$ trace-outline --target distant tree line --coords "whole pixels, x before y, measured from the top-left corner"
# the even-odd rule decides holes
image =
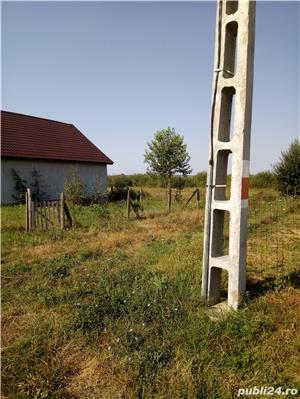
[[[108,186],[111,187],[157,187],[166,188],[166,182],[164,178],[158,175],[146,173],[144,174],[138,174],[127,175],[123,174],[115,175],[108,176]],[[176,175],[171,177],[171,187],[173,188],[196,187],[205,186],[206,182],[206,172],[201,172],[193,176],[189,176],[185,177]]]
[[[207,175],[206,172],[200,172],[194,175],[190,174],[191,170],[188,164],[190,158],[183,143],[183,137],[177,134],[174,129],[169,128],[162,131],[156,132],[154,140],[148,144],[148,150],[145,155],[145,161],[151,165],[150,170],[148,167],[148,173],[127,175],[123,174],[108,176],[108,186],[117,188],[138,187],[168,187],[180,189],[187,187],[194,187],[205,188]],[[291,144],[289,148],[281,153],[281,157],[278,163],[273,166],[273,171],[264,171],[250,175],[250,187],[255,188],[274,188],[283,194],[287,195],[296,196],[300,196],[300,142],[296,139]],[[173,162],[176,167],[170,168],[173,158],[177,160]],[[181,152],[176,152],[173,148],[181,147]],[[227,184],[230,184],[230,174],[227,178]]]
[[[135,174],[129,175],[121,174],[108,176],[108,186],[111,187],[162,187],[160,188],[166,187],[165,179],[157,175],[144,173],[146,174]],[[206,172],[200,172],[196,174],[184,177],[183,176],[175,175],[171,177],[171,187],[181,189],[189,187],[199,187],[205,188],[206,184]],[[268,171],[264,171],[250,176],[250,186],[254,188],[276,188],[276,178],[272,172]],[[228,176],[228,184],[230,181],[230,176]]]

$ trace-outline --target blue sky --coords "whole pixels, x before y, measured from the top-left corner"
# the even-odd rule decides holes
[[[116,163],[108,169],[109,174],[144,172],[146,168],[143,157],[147,142],[151,140],[155,131],[171,126],[185,137],[194,173],[207,168],[216,3],[212,2],[190,2],[2,2],[2,109],[27,114],[73,123]],[[299,137],[299,25],[300,2],[265,2],[257,1],[255,64],[251,153],[251,173],[268,169],[278,160],[281,150],[286,149],[292,140]]]

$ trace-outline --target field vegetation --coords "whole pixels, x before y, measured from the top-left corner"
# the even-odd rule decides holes
[[[204,206],[204,190],[201,196],[201,210],[192,202],[182,211],[183,202],[174,202],[172,213],[167,215],[165,192],[160,187],[143,187],[149,195],[142,202],[143,220],[126,220],[126,202],[110,203],[106,205],[76,206],[70,207],[75,226],[71,230],[25,231],[25,205],[2,207],[2,335],[3,340],[2,369],[2,395],[8,399],[68,399],[122,399],[145,398],[176,399],[235,398],[238,388],[257,386],[271,386],[300,389],[299,365],[300,361],[300,199],[282,197],[272,189],[252,189],[250,201],[247,288],[244,306],[237,312],[230,312],[211,319],[212,311],[206,308],[200,296]],[[181,195],[185,200],[192,192],[193,188],[184,188]],[[224,279],[224,299],[226,299],[226,279]]]
[[[108,177],[108,186],[125,186],[148,187],[158,187],[162,188],[166,187],[166,183],[163,177],[155,174],[148,173],[146,174],[138,174],[126,175],[122,174],[116,175],[112,175]],[[196,174],[187,176],[175,175],[171,176],[171,184],[172,188],[180,188],[178,189],[197,187],[205,188],[206,184],[207,176],[206,172],[200,172]],[[264,171],[250,176],[250,183],[252,188],[276,188],[276,179],[273,173],[269,171]],[[228,176],[228,184],[230,181],[230,176]]]

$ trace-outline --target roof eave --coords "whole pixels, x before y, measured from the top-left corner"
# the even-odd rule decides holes
[[[1,153],[1,160],[2,158],[19,159],[36,160],[43,161],[51,161],[72,162],[86,163],[97,164],[101,164],[106,165],[108,164],[111,165],[115,163],[113,161],[109,159],[108,161],[98,160],[69,159],[58,158],[52,157],[39,157],[29,156],[10,154]]]

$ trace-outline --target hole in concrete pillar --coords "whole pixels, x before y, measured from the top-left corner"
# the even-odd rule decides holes
[[[211,270],[210,278],[209,297],[209,301],[210,305],[213,305],[219,303],[220,301],[224,301],[227,300],[228,296],[228,273],[226,270],[216,267],[212,267]]]
[[[228,14],[226,15],[233,14],[238,10],[238,1],[236,0],[227,0],[226,3],[226,14]]]
[[[234,131],[234,127],[235,105],[235,87],[224,87],[221,93],[220,116],[218,134],[218,139],[221,141],[226,142],[230,141],[233,135]]]
[[[229,299],[228,298],[228,282],[229,276],[227,270],[223,269],[222,268],[221,279],[221,301]]]
[[[231,154],[232,154],[230,150],[221,150],[217,152],[216,172],[215,177],[214,200],[226,200],[230,199],[230,194],[231,172],[232,162],[231,158]]]
[[[223,67],[223,78],[229,78],[233,77],[235,73],[236,63],[237,45],[236,47],[238,28],[238,24],[235,20],[226,25],[225,38],[224,60]]]
[[[221,294],[221,277],[222,269],[221,269],[217,267],[212,267],[210,272],[210,276],[209,297],[209,302],[212,306],[213,305],[217,303],[220,302]]]
[[[211,254],[212,257],[217,257],[229,255],[229,230],[230,214],[228,211],[215,209],[213,213],[212,239]]]

